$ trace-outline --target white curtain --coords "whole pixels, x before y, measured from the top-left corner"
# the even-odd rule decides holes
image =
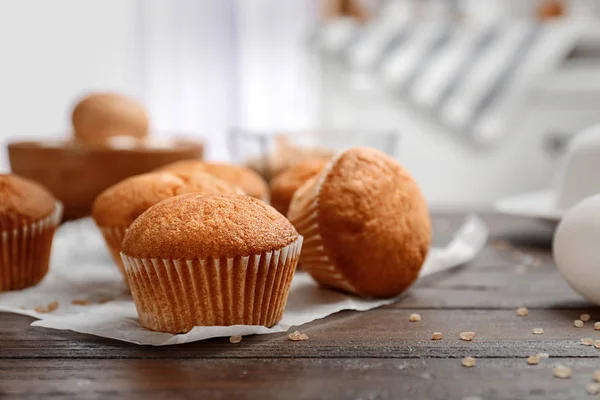
[[[188,134],[201,135],[208,144],[208,157],[212,159],[227,159],[226,131],[233,126],[256,129],[297,129],[306,128],[314,124],[315,92],[310,79],[310,70],[305,57],[307,35],[314,23],[316,1],[312,0],[281,1],[273,0],[137,0],[136,24],[137,74],[139,78],[139,94],[148,105],[157,134],[166,136]]]

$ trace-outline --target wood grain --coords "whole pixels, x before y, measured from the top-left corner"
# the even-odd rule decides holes
[[[0,361],[0,392],[12,398],[85,398],[169,399],[178,398],[201,399],[247,399],[251,398],[270,399],[325,399],[340,398],[363,399],[460,399],[471,396],[489,399],[520,399],[532,397],[543,399],[566,399],[587,398],[584,385],[591,381],[592,373],[598,366],[597,360],[565,359],[546,359],[536,366],[528,366],[525,359],[501,359],[479,358],[474,368],[462,368],[460,360],[446,359],[377,360],[373,359],[331,360],[285,359],[263,360],[250,359],[194,360],[69,360],[22,361],[17,366],[11,361]],[[573,367],[574,373],[571,379],[554,378],[552,370],[558,363]]]

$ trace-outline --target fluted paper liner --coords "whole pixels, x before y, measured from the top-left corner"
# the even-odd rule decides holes
[[[127,284],[127,277],[121,256],[121,250],[123,239],[126,233],[127,227],[123,226],[111,226],[109,227],[100,227],[104,240],[110,252],[112,258],[122,274]]]
[[[36,284],[42,280],[48,271],[52,241],[54,233],[62,218],[62,203],[57,203],[53,212],[48,216],[33,223],[21,226],[2,226],[2,241],[0,255],[0,291],[19,290]]]
[[[295,242],[281,249],[256,255],[216,259],[187,259],[181,260],[136,258],[121,254],[136,308],[141,324],[150,330],[175,333],[187,332],[195,326],[259,325],[271,327],[281,320],[286,303],[292,278],[298,261],[302,244],[302,237],[300,236]]]
[[[289,209],[296,208],[292,212],[288,212],[288,217],[297,230],[304,238],[303,250],[300,259],[302,269],[310,274],[320,284],[353,293],[357,293],[356,289],[346,278],[341,270],[337,267],[326,249],[318,222],[318,213],[319,207],[318,198],[324,181],[335,163],[344,152],[339,152],[329,163],[322,172],[320,178],[308,183],[299,189],[294,198],[310,195],[305,201],[293,201]]]

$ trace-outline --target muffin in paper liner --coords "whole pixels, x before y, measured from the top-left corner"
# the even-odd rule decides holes
[[[100,227],[100,229],[106,244],[110,252],[112,258],[122,274],[127,284],[127,278],[121,255],[120,256],[122,242],[126,232],[127,227],[123,226],[113,226],[109,227]]]
[[[304,183],[294,194],[288,212],[287,217],[304,239],[303,249],[300,261],[303,270],[307,272],[321,285],[364,296],[384,298],[393,297],[403,292],[416,280],[426,257],[431,240],[431,226],[427,206],[418,186],[407,172],[397,161],[374,149],[358,147],[346,149],[335,156],[319,175]]]
[[[140,321],[143,326],[151,330],[175,333],[187,332],[195,326],[259,325],[271,327],[281,320],[286,303],[290,287],[302,246],[303,237],[299,236],[294,242],[280,249],[248,256],[240,256],[231,258],[185,259],[181,260],[131,257],[121,253],[125,270]]]
[[[63,207],[61,203],[57,202],[53,211],[50,215],[32,223],[24,224],[20,221],[16,221],[5,218],[0,218],[0,229],[2,237],[2,244],[0,254],[0,291],[18,290],[35,285],[41,281],[48,272],[52,242],[55,231],[61,220]]]

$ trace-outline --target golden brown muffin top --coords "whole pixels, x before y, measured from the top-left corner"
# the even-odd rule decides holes
[[[57,201],[44,187],[31,180],[12,174],[0,174],[0,218],[4,223],[0,224],[1,231],[12,222],[31,223],[49,216],[55,209]]]
[[[126,179],[107,189],[98,196],[93,205],[92,214],[95,221],[100,227],[117,226],[129,226],[134,220],[151,206],[163,200],[180,194],[201,192],[209,194],[220,193],[239,193],[239,189],[207,173],[197,172],[175,174],[168,172],[154,172],[136,176]]]
[[[258,199],[265,200],[268,196],[268,188],[266,183],[259,174],[245,167],[227,163],[204,162],[197,160],[187,160],[174,163],[161,168],[162,171],[181,172],[187,172],[197,170],[203,171],[215,176],[241,188],[247,194]]]
[[[331,256],[337,265],[342,265],[346,277],[360,294],[378,297],[387,297],[401,293],[415,281],[427,254],[431,240],[431,224],[427,206],[419,188],[411,176],[398,162],[382,152],[368,148],[352,148],[340,154],[327,168],[322,177],[318,199],[319,204],[318,219],[322,237]]]
[[[142,138],[148,135],[149,119],[147,113],[143,105],[133,98],[117,93],[92,93],[81,100],[75,107],[72,114],[72,122],[75,135],[83,141],[88,142],[102,142],[111,136],[132,136],[138,138]]]
[[[329,158],[315,158],[301,162],[295,166],[280,173],[271,181],[270,189],[271,191],[271,205],[283,214],[286,215],[289,206],[292,198],[297,189],[307,181],[321,172],[329,162]]]
[[[186,182],[187,187],[185,193],[192,193],[197,192],[205,194],[233,194],[244,195],[245,193],[241,188],[233,184],[208,173],[198,170],[192,170],[188,171],[168,171],[177,176]]]
[[[213,195],[187,194],[166,200],[150,208],[131,225],[124,238],[122,252],[129,256],[139,258],[201,259],[246,256],[280,249],[294,242],[298,237],[296,230],[287,220],[272,207],[259,200],[249,196],[231,195]]]

